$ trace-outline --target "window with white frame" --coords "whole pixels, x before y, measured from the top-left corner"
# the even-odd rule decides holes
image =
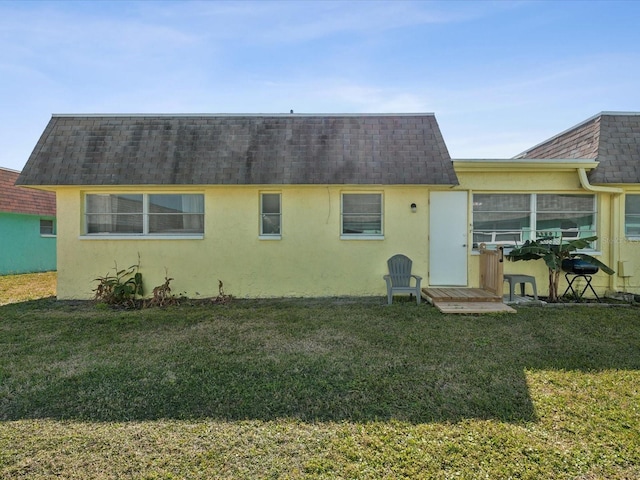
[[[640,238],[640,194],[627,194],[625,197],[625,237]]]
[[[90,235],[200,235],[204,233],[204,195],[200,194],[85,194],[85,234]]]
[[[40,219],[39,223],[40,233],[41,236],[55,236],[55,223],[53,219]]]
[[[556,237],[564,241],[596,235],[596,204],[594,195],[555,194],[473,194],[473,243],[475,249],[481,243],[500,245],[518,245],[525,241],[545,237]]]
[[[274,238],[280,238],[281,234],[281,193],[261,193],[260,198],[260,236]]]
[[[381,237],[383,233],[383,218],[382,197],[382,193],[342,193],[341,221],[341,232],[342,236],[351,236],[355,237],[374,236]]]

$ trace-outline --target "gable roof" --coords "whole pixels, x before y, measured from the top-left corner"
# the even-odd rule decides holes
[[[56,198],[54,193],[35,190],[26,188],[18,187],[14,185],[20,174],[20,172],[0,167],[0,212],[18,213],[48,216],[56,216]]]
[[[95,115],[53,115],[28,161],[17,183],[24,185],[166,185],[215,184],[440,184],[453,185],[459,183],[434,114],[362,115],[290,115]]]
[[[606,184],[640,183],[640,113],[630,112],[603,112],[543,142],[520,154],[515,158],[589,158],[597,160],[599,164],[589,175],[590,182]]]

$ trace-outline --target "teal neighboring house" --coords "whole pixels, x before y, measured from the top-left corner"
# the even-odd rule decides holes
[[[0,275],[49,271],[56,270],[56,201],[54,193],[47,192],[14,186],[20,172],[0,167]]]

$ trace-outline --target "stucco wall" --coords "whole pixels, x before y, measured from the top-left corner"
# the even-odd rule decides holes
[[[175,292],[194,297],[208,297],[217,295],[218,280],[223,280],[225,292],[240,297],[361,295],[385,295],[385,285],[382,277],[386,272],[386,260],[395,253],[404,253],[414,260],[414,273],[423,276],[423,285],[429,285],[429,220],[428,203],[430,188],[425,186],[284,186],[280,187],[211,186],[168,190],[160,188],[118,189],[65,187],[58,190],[58,295],[60,299],[91,298],[96,277],[113,272],[115,261],[120,269],[135,264],[140,253],[141,268],[147,292],[162,283],[167,269]],[[138,239],[116,240],[106,238],[88,239],[82,236],[82,192],[141,193],[205,193],[205,238],[196,240]],[[608,193],[597,193],[597,212],[598,248],[594,255],[617,271],[617,260],[627,260],[632,277],[609,276],[601,272],[595,276],[594,285],[601,294],[606,290],[624,290],[640,293],[640,242],[625,240],[622,196]],[[472,229],[472,193],[552,193],[585,194],[575,169],[547,171],[540,167],[524,171],[457,171],[460,184],[455,190],[469,191],[469,235]],[[382,192],[384,196],[384,240],[340,240],[340,213],[342,192]],[[282,196],[282,240],[259,240],[259,192],[280,192]],[[539,295],[546,295],[548,282],[547,269],[542,261],[510,262],[505,260],[504,272],[528,274],[536,276]],[[479,256],[469,248],[468,286],[479,287]],[[417,212],[411,212],[411,203],[417,203]],[[563,277],[560,294],[567,286]]]
[[[640,294],[640,241],[636,240],[618,239],[613,239],[613,241],[619,241],[621,244],[619,260],[624,262],[624,272],[620,272],[617,282],[618,288],[615,290],[624,291]],[[617,264],[612,267],[618,271],[620,265]],[[621,277],[622,273],[626,276]]]
[[[0,275],[48,271],[56,270],[56,238],[51,236],[40,236],[40,218],[53,219],[53,217],[42,217],[34,215],[29,215],[0,212]]]
[[[386,289],[382,276],[386,273],[386,260],[395,253],[403,253],[414,259],[414,273],[427,277],[428,249],[428,189],[424,187],[355,187],[339,186],[227,187],[218,186],[170,191],[174,193],[199,192],[205,193],[205,232],[203,240],[140,239],[121,240],[82,238],[82,190],[78,188],[63,188],[58,191],[58,298],[63,299],[91,298],[96,277],[113,273],[114,261],[122,268],[135,264],[140,253],[141,271],[147,292],[164,281],[165,268],[174,280],[171,285],[176,293],[184,293],[190,297],[209,297],[218,294],[218,280],[223,280],[225,292],[240,297],[367,295],[385,295]],[[342,192],[384,192],[384,240],[340,240],[340,213]],[[259,192],[273,192],[282,193],[282,240],[259,240]],[[169,190],[145,188],[127,191],[144,193],[165,192]],[[418,207],[414,214],[409,208],[415,202]],[[109,190],[89,189],[85,192],[105,192]]]
[[[618,211],[619,215],[618,223],[620,227],[615,234],[605,240],[613,246],[617,245],[619,249],[619,255],[617,260],[625,262],[624,266],[625,270],[618,275],[617,284],[617,290],[630,292],[640,294],[640,240],[636,237],[632,238],[628,238],[625,233],[625,227],[624,210],[625,200],[621,195],[620,202],[621,206]],[[640,190],[637,185],[619,185],[627,194],[640,195]],[[613,266],[617,271],[620,265],[617,264]],[[624,278],[620,275],[624,273]]]

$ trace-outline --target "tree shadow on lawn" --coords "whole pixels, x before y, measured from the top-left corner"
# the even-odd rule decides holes
[[[524,320],[518,316],[447,316],[430,314],[426,321],[419,306],[412,315],[395,318],[393,308],[367,319],[366,327],[349,321],[323,326],[322,321],[300,321],[295,325],[266,321],[247,324],[211,318],[191,325],[167,326],[166,322],[148,335],[174,335],[171,346],[161,353],[150,343],[144,342],[145,332],[135,331],[137,338],[116,337],[113,345],[88,362],[75,362],[73,351],[56,366],[42,364],[42,375],[36,375],[26,383],[7,389],[6,382],[11,382],[10,372],[5,368],[5,387],[0,390],[0,420],[43,418],[101,421],[138,421],[164,419],[272,420],[289,417],[303,421],[357,421],[455,422],[465,419],[495,419],[508,422],[536,421],[536,415],[525,376],[525,369],[570,370],[640,369],[639,334],[630,321],[605,319],[603,313],[575,326],[570,319],[553,318],[553,329],[541,308],[540,317]],[[245,336],[243,342],[229,340],[235,335]]]

